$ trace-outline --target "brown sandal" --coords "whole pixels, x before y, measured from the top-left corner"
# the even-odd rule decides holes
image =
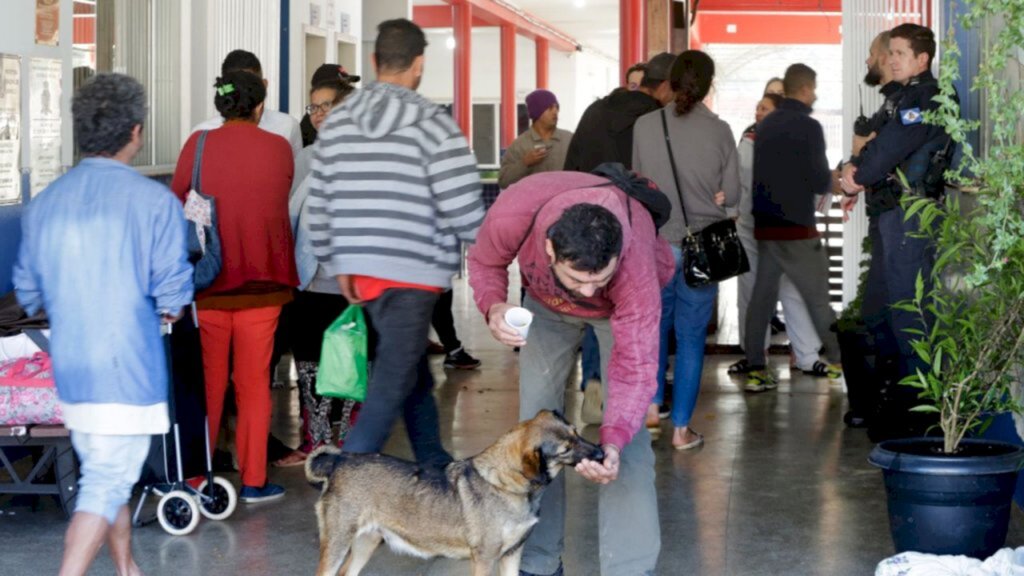
[[[303,465],[308,457],[308,454],[299,450],[294,450],[293,452],[271,463],[275,467],[291,467]]]

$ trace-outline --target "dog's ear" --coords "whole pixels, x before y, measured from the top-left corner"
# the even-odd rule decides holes
[[[567,425],[571,425],[570,424],[561,411],[557,410],[553,410],[552,412],[553,416],[563,423]]]
[[[529,480],[531,484],[538,484],[545,485],[550,481],[548,475],[547,470],[548,466],[547,459],[541,448],[538,447],[531,451],[525,451],[523,454],[523,476]]]

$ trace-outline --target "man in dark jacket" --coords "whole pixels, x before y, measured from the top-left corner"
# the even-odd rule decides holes
[[[827,160],[824,134],[820,123],[810,116],[816,97],[816,72],[804,64],[794,64],[787,69],[784,79],[786,98],[777,110],[763,120],[755,144],[753,176],[753,212],[759,259],[757,274],[746,321],[746,342],[744,348],[748,364],[754,369],[749,375],[746,391],[759,392],[777,387],[774,375],[767,367],[763,338],[778,300],[779,279],[783,273],[790,278],[806,304],[819,337],[824,344],[826,357],[837,363],[839,359],[838,342],[830,327],[835,318],[829,300],[827,255],[815,224],[815,196],[828,193],[834,181]]]
[[[569,146],[564,170],[589,172],[604,162],[618,162],[631,169],[632,156],[633,126],[639,117],[669,103],[674,97],[669,78],[675,55],[661,52],[647,63],[645,75],[637,91],[617,90],[590,105],[581,118]]]

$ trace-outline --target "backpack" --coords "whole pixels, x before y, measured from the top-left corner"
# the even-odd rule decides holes
[[[616,186],[628,196],[636,200],[647,209],[651,216],[657,230],[669,221],[672,207],[670,201],[651,180],[626,169],[623,164],[616,162],[605,162],[596,167],[591,173],[608,179],[611,185]],[[627,203],[627,209],[631,220],[631,203]]]

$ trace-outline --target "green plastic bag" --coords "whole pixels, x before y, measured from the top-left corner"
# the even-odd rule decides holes
[[[317,375],[316,392],[322,396],[350,399],[362,403],[366,397],[368,377],[367,329],[362,306],[350,305],[329,327],[324,334],[321,356]]]

